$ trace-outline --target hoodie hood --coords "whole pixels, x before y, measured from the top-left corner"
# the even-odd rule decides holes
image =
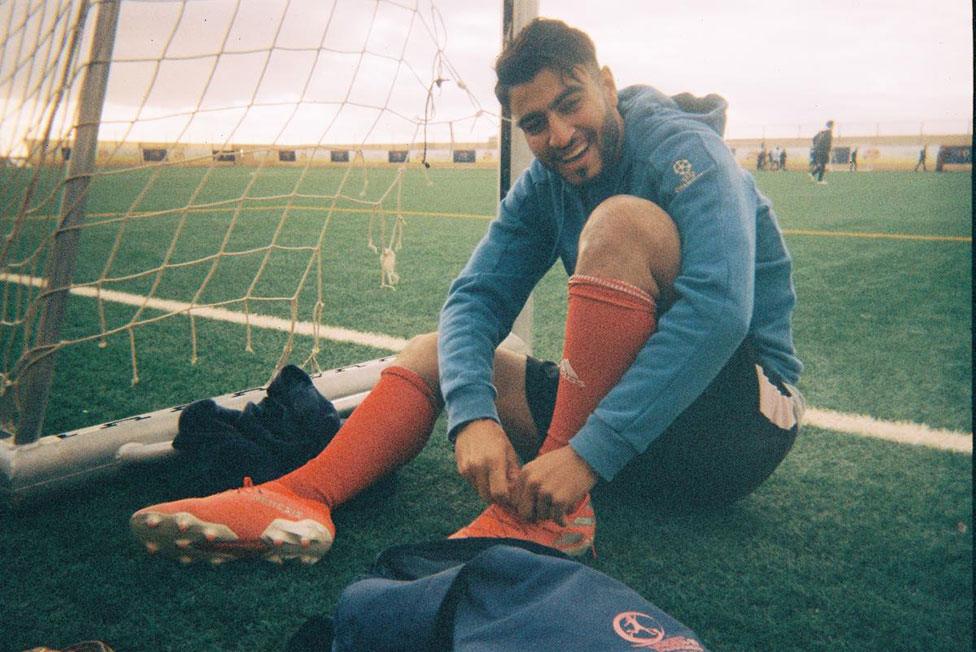
[[[618,97],[618,106],[622,115],[626,116],[632,109],[640,107],[655,112],[676,112],[706,125],[720,136],[724,136],[728,106],[727,100],[716,94],[710,94],[703,97],[698,97],[688,93],[669,96],[649,86],[636,85],[627,87],[621,90]]]

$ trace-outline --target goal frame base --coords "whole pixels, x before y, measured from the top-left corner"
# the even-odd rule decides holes
[[[0,509],[15,509],[43,497],[117,475],[126,468],[171,458],[180,454],[171,444],[177,434],[180,414],[189,404],[162,409],[68,432],[46,436],[26,444],[15,444],[12,436],[0,440]],[[333,403],[340,416],[348,416],[363,400],[379,379],[381,371],[395,362],[395,354],[317,373],[311,376],[314,387]],[[243,410],[247,403],[258,403],[267,395],[265,386],[213,397],[214,402],[225,408]],[[525,355],[532,354],[531,339],[512,331],[500,346]],[[531,309],[517,319],[517,327],[526,331],[531,325]]]
[[[0,507],[15,509],[45,496],[78,487],[97,480],[115,476],[125,468],[175,457],[180,453],[171,444],[178,431],[179,416],[187,404],[162,409],[68,432],[46,436],[27,444],[14,445],[12,436],[0,440]],[[378,380],[382,370],[394,361],[393,355],[314,374],[311,378],[317,390],[332,401],[340,415],[347,416],[358,406]],[[249,402],[258,404],[266,395],[266,386],[235,392],[212,398],[219,405],[229,409],[242,410]]]

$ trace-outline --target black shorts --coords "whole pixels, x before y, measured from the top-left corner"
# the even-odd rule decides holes
[[[774,373],[762,369],[751,341],[747,338],[705,390],[646,451],[630,462],[606,489],[610,491],[624,490],[631,498],[676,507],[704,507],[730,503],[748,494],[765,480],[787,455],[798,433],[798,419],[792,408],[795,389],[788,386]],[[547,433],[552,417],[559,377],[557,364],[528,357],[526,369],[526,396],[538,433]]]

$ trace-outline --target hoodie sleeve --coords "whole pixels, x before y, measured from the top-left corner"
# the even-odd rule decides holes
[[[643,195],[657,197],[661,206],[676,222],[681,239],[681,271],[675,283],[678,299],[660,318],[658,326],[619,383],[605,397],[570,444],[604,480],[611,480],[627,462],[642,452],[699,396],[728,360],[748,332],[753,307],[756,197],[719,135],[700,127],[680,127],[680,120],[665,133],[647,141],[658,143],[644,160],[648,170],[642,171]]]
[[[541,210],[545,190],[538,187],[529,171],[521,177],[500,205],[499,212],[458,278],[452,283],[439,320],[438,350],[440,383],[448,415],[448,433],[453,437],[458,427],[475,419],[485,418],[498,419],[495,403],[496,392],[492,382],[494,350],[507,335],[533,288],[555,261],[555,221],[552,210]]]

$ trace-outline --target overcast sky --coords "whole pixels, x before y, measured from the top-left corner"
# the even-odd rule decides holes
[[[830,117],[846,128],[873,133],[875,124],[912,133],[923,120],[927,131],[942,127],[955,130],[971,122],[973,89],[972,10],[967,0],[641,0],[539,0],[541,15],[561,18],[593,36],[599,58],[614,71],[619,85],[646,83],[668,92],[720,93],[730,101],[729,132],[752,135],[766,126],[772,130],[795,130],[798,124],[814,128]],[[471,2],[442,1],[448,16],[463,16]]]
[[[139,141],[321,143],[456,141],[482,140],[497,132],[492,65],[500,46],[500,0],[418,0],[123,0],[114,57],[126,62],[113,64],[102,137]],[[667,92],[720,93],[730,102],[728,137],[810,136],[828,119],[836,120],[839,134],[964,132],[972,127],[972,13],[967,0],[539,0],[540,14],[562,19],[591,33],[601,62],[612,68],[620,86],[644,82]],[[24,66],[11,78],[15,58],[0,59],[0,95],[17,91],[32,68]],[[32,4],[25,0],[0,4],[0,25],[20,25],[16,14]],[[27,34],[43,33],[28,23]]]

